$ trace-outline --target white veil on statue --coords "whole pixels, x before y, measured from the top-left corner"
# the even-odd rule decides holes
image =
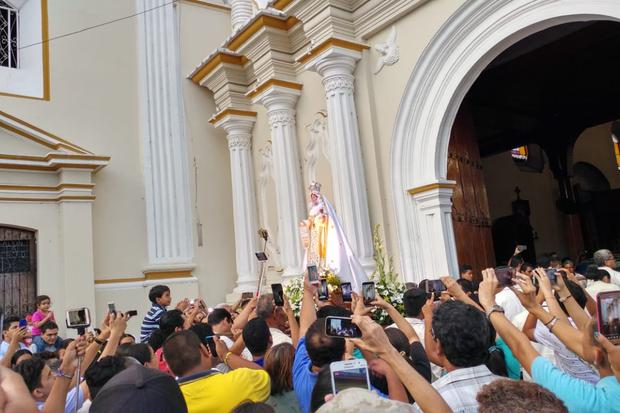
[[[312,201],[309,206],[310,222],[320,211],[327,216],[327,240],[325,248],[325,258],[324,267],[334,273],[343,282],[350,282],[354,291],[361,292],[362,283],[369,280],[362,266],[350,247],[342,225],[334,208],[325,196],[321,194],[320,189],[321,185],[314,181],[310,187]],[[304,268],[308,260],[308,249],[306,248],[304,260]]]

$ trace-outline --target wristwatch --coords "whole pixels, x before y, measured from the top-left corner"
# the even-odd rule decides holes
[[[487,318],[489,318],[492,313],[497,312],[501,313],[505,313],[505,312],[504,308],[496,304],[495,304],[486,311]]]

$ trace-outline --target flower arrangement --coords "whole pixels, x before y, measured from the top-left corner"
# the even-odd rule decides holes
[[[285,294],[288,299],[294,314],[297,318],[300,315],[301,305],[303,297],[304,285],[304,276],[300,276],[289,279],[284,286],[284,290]]]
[[[383,243],[380,232],[380,226],[376,225],[373,230],[374,260],[376,264],[376,269],[371,276],[370,279],[375,282],[376,293],[393,306],[402,314],[404,314],[404,310],[403,295],[406,290],[405,285],[399,280],[399,276],[394,270],[392,257],[386,258]],[[386,311],[382,309],[375,309],[372,313],[373,319],[382,325],[386,325],[392,322]]]

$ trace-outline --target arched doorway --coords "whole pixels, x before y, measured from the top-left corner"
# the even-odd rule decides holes
[[[0,226],[0,307],[4,310],[4,314],[22,317],[26,314],[35,310],[37,262],[36,257],[36,231],[9,226]]]
[[[437,33],[419,60],[407,85],[396,120],[392,149],[392,182],[400,247],[401,268],[406,280],[414,280],[448,273],[457,274],[457,253],[452,221],[452,199],[455,182],[448,180],[447,168],[448,150],[453,123],[465,96],[482,71],[501,53],[515,43],[533,34],[554,26],[577,21],[620,20],[620,3],[609,0],[554,0],[534,2],[523,0],[512,0],[503,2],[471,1],[462,6]]]

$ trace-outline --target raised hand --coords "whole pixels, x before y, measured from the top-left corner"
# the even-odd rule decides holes
[[[367,316],[363,316],[354,314],[352,320],[360,329],[363,335],[362,339],[350,339],[356,346],[362,350],[374,353],[380,356],[386,354],[391,350],[396,351],[390,342],[382,327]]]
[[[493,268],[488,268],[482,271],[483,280],[479,286],[479,290],[478,294],[480,303],[485,309],[485,310],[495,305],[495,297],[498,285],[498,281],[495,272]]]
[[[223,360],[228,352],[229,352],[229,348],[227,346],[219,337],[213,335],[213,339],[215,344],[218,357]]]
[[[375,294],[375,300],[371,302],[372,305],[386,310],[390,307],[391,307],[391,304],[390,304],[382,298],[379,294]]]
[[[432,320],[434,309],[435,311],[434,297],[435,299],[435,293],[431,293],[431,295],[427,300],[423,307],[422,307],[421,311],[424,316],[425,319]]]
[[[516,279],[517,284],[521,287],[520,292],[517,288],[511,287],[511,289],[519,299],[522,304],[525,308],[529,310],[535,308],[539,305],[536,296],[536,289],[531,280],[527,275],[517,274]]]

